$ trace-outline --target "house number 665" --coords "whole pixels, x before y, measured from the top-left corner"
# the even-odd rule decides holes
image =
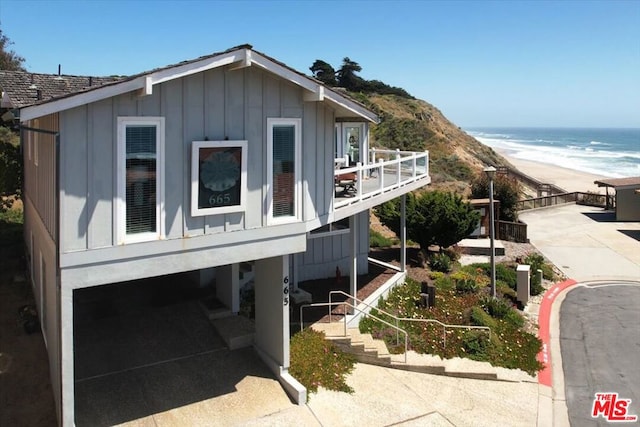
[[[284,306],[287,306],[289,303],[289,296],[288,298],[289,291],[289,287],[288,285],[289,281],[288,276],[285,276],[283,280],[283,285],[284,283],[283,289],[283,293],[284,295],[283,300]]]

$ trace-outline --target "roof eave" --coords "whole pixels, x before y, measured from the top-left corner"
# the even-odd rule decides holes
[[[266,56],[247,47],[241,47],[197,60],[164,68],[134,76],[129,79],[33,105],[21,108],[20,120],[25,121],[51,114],[133,91],[140,91],[140,95],[150,95],[154,85],[227,65],[237,64],[236,69],[254,65],[271,73],[275,74],[305,90],[305,100],[321,101],[327,101],[339,110],[350,116],[355,115],[376,124],[378,120],[377,115],[363,106],[316,81]]]

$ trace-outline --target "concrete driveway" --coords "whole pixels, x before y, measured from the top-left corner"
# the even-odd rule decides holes
[[[640,281],[640,222],[614,222],[614,213],[598,208],[570,204],[566,205],[523,212],[518,215],[528,226],[528,235],[532,244],[550,260],[567,276],[579,282],[594,280],[606,280],[615,279]]]
[[[257,418],[291,408],[296,408],[266,365],[250,347],[232,351],[227,348],[198,302],[198,292],[187,286],[179,275],[106,286],[77,291],[74,295],[75,385],[75,421],[77,426],[106,426],[117,425],[148,426],[192,426],[241,425]]]

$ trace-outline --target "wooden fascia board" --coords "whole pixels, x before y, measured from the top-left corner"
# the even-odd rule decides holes
[[[179,78],[185,77],[194,74],[234,63],[240,61],[244,61],[247,54],[246,51],[249,49],[241,49],[243,50],[234,51],[226,53],[213,57],[190,63],[151,73],[152,82],[154,85]]]
[[[376,114],[370,111],[350,100],[334,92],[329,91],[329,92],[325,94],[325,100],[327,100],[334,104],[355,114],[358,116],[362,117],[373,123],[378,123],[378,118]]]
[[[144,88],[146,76],[142,76],[135,79],[111,85],[57,100],[23,108],[20,113],[20,121],[23,122],[40,117],[66,110],[114,96]]]
[[[24,121],[72,108],[132,91],[139,91],[138,95],[150,95],[152,91],[152,86],[161,83],[237,62],[245,60],[247,48],[194,62],[154,72],[129,80],[57,100],[24,108],[21,112],[21,121]]]
[[[315,101],[322,100],[328,100],[372,122],[377,123],[377,116],[363,107],[350,100],[336,92],[328,89],[305,76],[303,76],[253,51],[252,62],[262,68],[287,80],[301,87],[310,93],[306,99]]]
[[[310,79],[292,71],[286,67],[271,60],[256,52],[253,52],[251,59],[252,63],[297,85],[310,92],[315,93],[320,85],[314,82]]]
[[[307,102],[320,102],[324,101],[324,97],[325,93],[324,86],[318,85],[317,89],[315,92],[311,92],[305,91],[303,96],[303,100]]]

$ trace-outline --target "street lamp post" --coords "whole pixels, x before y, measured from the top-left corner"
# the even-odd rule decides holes
[[[496,171],[495,167],[490,166],[483,169],[489,180],[489,193],[490,205],[489,209],[490,215],[490,235],[491,257],[491,297],[496,298],[496,284],[495,261],[495,231],[494,208],[494,179]]]

